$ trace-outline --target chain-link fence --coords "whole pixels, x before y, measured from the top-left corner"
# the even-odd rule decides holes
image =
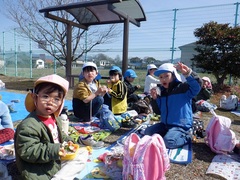
[[[130,24],[129,37],[129,58],[134,57],[138,57],[142,58],[147,57],[153,57],[157,60],[170,60],[172,61],[181,59],[181,50],[178,48],[197,41],[193,33],[196,28],[202,27],[204,23],[208,23],[211,21],[215,21],[218,23],[228,23],[232,26],[238,26],[239,10],[237,1],[235,4],[227,4],[212,6],[208,6],[178,9],[150,12],[146,12],[147,21],[141,22],[140,28]],[[9,76],[15,76],[32,78],[51,73],[64,74],[64,68],[58,67],[55,59],[39,48],[39,45],[27,38],[22,37],[22,35],[17,33],[19,28],[16,28],[9,31],[0,33],[0,73]],[[123,37],[121,35],[112,42],[114,43],[106,44],[101,44],[86,54],[84,58],[88,57],[87,59],[100,53],[113,58],[122,57]],[[79,74],[79,68],[73,68],[73,74]],[[118,28],[122,28],[121,24]]]

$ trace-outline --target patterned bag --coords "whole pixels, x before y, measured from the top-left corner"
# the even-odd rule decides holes
[[[134,110],[139,114],[143,113],[145,114],[149,114],[151,111],[151,107],[150,109],[149,102],[148,104],[145,100],[141,99],[139,100],[135,103],[132,105],[132,109]]]
[[[103,129],[108,129],[112,132],[113,132],[120,128],[120,124],[119,123],[116,119],[114,115],[107,105],[103,104],[103,106],[100,112],[100,128]]]
[[[145,180],[156,179],[161,180],[165,179],[165,173],[170,167],[170,163],[166,148],[164,142],[162,138],[159,134],[155,134],[151,136],[146,135],[140,139],[140,138],[136,133],[132,133],[127,138],[124,144],[124,148],[123,171],[123,180]]]

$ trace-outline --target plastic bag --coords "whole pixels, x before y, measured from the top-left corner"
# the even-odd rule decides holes
[[[115,118],[114,115],[107,105],[103,104],[102,109],[100,111],[100,128],[103,129],[109,129],[111,132],[115,131],[120,128],[120,126],[118,122]]]
[[[220,108],[226,110],[236,110],[238,107],[238,97],[235,95],[230,95],[227,99],[226,95],[222,95],[221,99],[220,100]]]
[[[217,106],[214,104],[207,102],[209,101],[202,100],[200,100],[196,102],[197,110],[201,111],[202,112],[210,112],[208,111],[213,110],[217,109]]]

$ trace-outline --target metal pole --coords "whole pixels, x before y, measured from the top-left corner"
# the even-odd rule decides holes
[[[4,69],[4,75],[6,75],[6,71],[7,69],[6,65],[5,52],[5,45],[4,47],[5,43],[5,32],[3,32],[3,55]]]
[[[18,76],[17,67],[17,60],[18,62],[17,55],[17,45],[16,32],[16,28],[14,28],[14,43],[15,47],[14,45],[15,51],[15,76],[17,77]]]
[[[69,24],[67,24],[67,50],[66,65],[66,75],[67,79],[69,82],[69,87],[73,87],[74,82],[74,78],[71,77],[72,73],[72,26]]]
[[[237,3],[239,2],[235,3],[236,7],[235,16],[234,27],[236,27],[238,23],[238,16],[239,14],[238,13],[239,3]],[[230,73],[229,81],[229,85],[233,84],[232,83],[232,76]]]
[[[30,67],[29,65],[30,69],[30,78],[32,78],[32,46],[31,31],[31,24],[29,24],[29,49],[30,47],[29,53],[30,57],[29,61]]]
[[[122,73],[123,75],[126,70],[127,70],[128,66],[128,54],[129,38],[129,18],[128,16],[125,20],[124,18],[124,27],[123,42],[123,52],[122,67]]]
[[[175,48],[175,37],[176,23],[176,13],[178,9],[173,9],[174,13],[173,26],[173,30],[172,43],[171,52],[172,50],[171,57],[171,63],[173,63],[174,54]]]
[[[56,74],[56,57],[55,59],[56,53],[56,25],[54,25],[54,74]]]
[[[83,61],[87,62],[87,29],[85,32],[85,60]]]

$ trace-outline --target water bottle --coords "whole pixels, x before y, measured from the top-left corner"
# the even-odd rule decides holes
[[[68,134],[69,124],[69,120],[67,114],[61,114],[60,116],[62,120],[62,130],[67,136]]]

